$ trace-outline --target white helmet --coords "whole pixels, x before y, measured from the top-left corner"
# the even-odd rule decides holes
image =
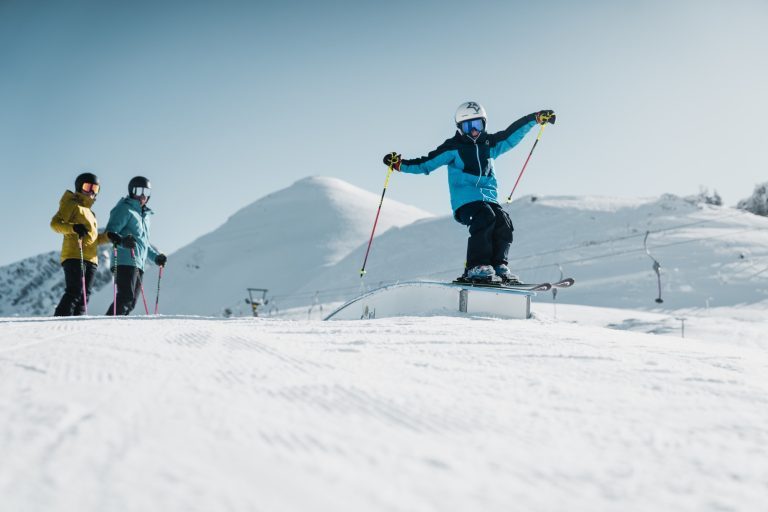
[[[461,104],[458,108],[455,115],[455,122],[458,127],[462,121],[480,118],[487,122],[487,117],[485,109],[479,103],[470,101]]]
[[[456,127],[463,133],[469,135],[474,130],[481,132],[485,131],[487,123],[487,118],[485,110],[479,103],[473,102],[465,102],[460,105],[457,110],[455,116]]]

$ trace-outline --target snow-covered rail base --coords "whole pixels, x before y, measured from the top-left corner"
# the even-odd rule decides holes
[[[532,291],[495,288],[482,288],[442,282],[418,281],[409,281],[386,286],[373,290],[347,302],[327,316],[324,320],[348,320],[393,317],[400,316],[473,315],[491,316],[503,318],[525,319],[530,317],[530,298],[536,294]]]

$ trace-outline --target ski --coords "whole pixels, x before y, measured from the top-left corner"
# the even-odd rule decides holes
[[[453,281],[453,284],[465,285],[473,287],[492,288],[513,289],[538,292],[541,291],[547,291],[551,289],[553,285],[547,282],[534,284],[528,283],[506,283],[502,281],[481,281],[468,279],[464,277],[461,277]]]
[[[575,280],[572,278],[566,278],[559,281],[552,283],[551,282],[552,287],[557,288],[567,288],[572,286],[575,284]]]
[[[566,278],[553,283],[546,282],[538,283],[510,283],[502,281],[480,281],[468,279],[465,277],[460,277],[453,281],[453,284],[458,284],[477,287],[484,287],[497,288],[514,289],[539,292],[542,291],[548,291],[554,288],[567,288],[573,286],[576,281],[572,278]]]

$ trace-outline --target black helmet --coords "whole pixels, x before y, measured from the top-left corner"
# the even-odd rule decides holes
[[[142,195],[149,197],[148,189],[151,189],[151,184],[148,178],[140,176],[136,176],[129,181],[128,188],[129,196],[133,198]],[[136,189],[140,189],[147,189],[141,191],[145,194],[136,193]]]
[[[82,193],[91,193],[91,190],[85,191],[83,189],[83,185],[87,183],[93,185],[99,185],[99,179],[95,174],[91,173],[83,173],[76,177],[75,184],[75,191]],[[95,187],[94,194],[98,193],[98,188],[100,187]]]

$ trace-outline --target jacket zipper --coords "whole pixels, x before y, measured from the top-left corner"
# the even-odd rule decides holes
[[[476,188],[479,184],[480,179],[483,175],[483,170],[482,165],[480,161],[479,150],[479,148],[476,141],[472,141],[475,145],[476,149],[476,153],[479,169],[478,179],[476,183]]]

